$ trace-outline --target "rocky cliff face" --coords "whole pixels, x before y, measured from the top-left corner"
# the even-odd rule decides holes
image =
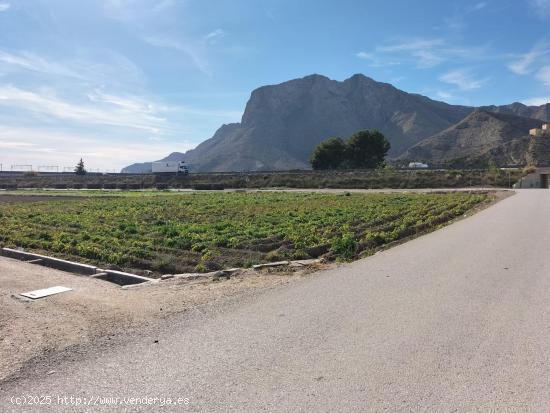
[[[265,86],[253,91],[240,123],[222,126],[213,137],[185,154],[185,159],[193,171],[283,170],[288,169],[309,169],[309,156],[316,145],[323,140],[333,136],[347,137],[358,130],[366,128],[380,129],[390,140],[392,147],[390,154],[397,155],[424,138],[444,129],[457,122],[471,112],[471,108],[450,105],[434,101],[422,96],[403,92],[388,84],[377,82],[363,75],[356,75],[342,82],[331,80],[321,75],[312,75],[301,79],[292,80],[278,85]]]

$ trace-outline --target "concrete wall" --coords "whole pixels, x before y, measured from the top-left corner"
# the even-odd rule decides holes
[[[541,188],[544,181],[543,175],[547,175],[549,177],[546,183],[550,182],[550,166],[545,168],[537,168],[536,171],[521,178],[514,186],[515,189],[520,189]]]
[[[523,189],[540,188],[540,175],[537,173],[533,173],[528,175],[527,175],[519,180],[514,186],[514,189]]]

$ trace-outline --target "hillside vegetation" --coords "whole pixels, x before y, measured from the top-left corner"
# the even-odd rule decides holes
[[[422,141],[408,150],[401,159],[423,161],[431,164],[448,165],[454,167],[482,167],[491,162],[501,165],[525,165],[530,140],[528,131],[533,128],[540,127],[541,121],[534,119],[499,113],[495,113],[484,110],[477,110],[456,125],[429,138]]]

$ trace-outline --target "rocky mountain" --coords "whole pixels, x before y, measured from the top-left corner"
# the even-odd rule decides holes
[[[397,158],[424,139],[432,137],[460,122],[476,109],[471,107],[451,105],[416,94],[411,94],[400,90],[389,84],[379,82],[358,73],[345,81],[336,81],[320,75],[312,75],[275,85],[261,87],[253,91],[240,122],[221,126],[212,137],[184,154],[176,152],[163,160],[186,160],[192,172],[209,171],[273,170],[309,169],[309,157],[315,146],[321,141],[334,136],[346,137],[361,129],[378,129],[385,134],[391,144],[390,157]],[[482,108],[487,113],[491,112],[550,121],[550,104],[536,107],[515,103],[507,106],[493,106]],[[488,149],[495,150],[494,141],[508,142],[508,137],[492,136],[489,131],[499,131],[492,123],[476,145],[484,154]],[[135,164],[123,169],[127,173],[151,172],[151,163]],[[435,152],[450,155],[470,156],[471,151],[465,153],[450,150]],[[430,145],[426,143],[424,147],[418,147],[414,150],[426,155]],[[481,126],[473,122],[472,140]],[[452,146],[452,138],[436,138],[447,142],[448,147]],[[415,156],[417,152],[410,152],[407,156]]]
[[[463,166],[471,167],[484,166],[491,160],[500,165],[521,165],[525,164],[530,141],[528,131],[541,125],[541,120],[508,114],[504,114],[505,110],[497,112],[492,112],[486,109],[478,109],[457,124],[420,142],[405,152],[400,158],[405,161],[410,160],[421,161],[436,165]]]
[[[383,132],[391,142],[392,147],[390,155],[397,156],[420,140],[447,128],[459,121],[472,111],[470,107],[454,106],[419,95],[406,93],[386,83],[377,82],[363,75],[355,75],[342,82],[318,75],[312,75],[304,78],[292,80],[281,84],[261,87],[253,91],[245,109],[241,122],[222,126],[212,137],[185,154],[184,158],[193,171],[277,170],[290,169],[308,169],[310,155],[315,146],[323,140],[333,136],[347,137],[358,130],[366,128],[376,128]],[[151,167],[146,165],[133,165],[122,170],[129,173]]]

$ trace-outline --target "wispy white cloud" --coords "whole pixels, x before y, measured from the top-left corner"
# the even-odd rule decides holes
[[[195,49],[188,43],[166,36],[155,35],[153,36],[146,36],[142,39],[150,45],[156,47],[171,49],[184,53],[190,60],[196,68],[206,75],[211,76],[212,72],[207,64],[199,55]]]
[[[451,93],[444,91],[437,91],[436,93],[437,97],[443,100],[448,101],[454,99],[454,95]]]
[[[10,85],[0,85],[0,163],[22,163],[63,165],[64,160],[72,161],[82,156],[91,161],[98,167],[105,168],[121,167],[134,162],[161,158],[174,150],[184,151],[196,146],[197,137],[208,138],[219,124],[233,122],[239,119],[243,112],[199,108],[179,105],[167,105],[139,96],[113,94],[100,89],[95,89],[77,101],[74,95],[69,99],[58,96],[54,89],[23,89]]]
[[[514,62],[509,64],[508,68],[513,72],[520,75],[525,75],[529,73],[531,69],[531,66],[536,60],[540,55],[538,52],[532,51],[520,57],[521,58]]]
[[[422,94],[429,97],[432,99],[445,102],[449,104],[453,104],[470,106],[474,105],[468,97],[468,95],[464,93],[458,88],[441,85],[435,85],[435,87],[428,86],[418,91]]]
[[[174,7],[176,4],[175,0],[161,0],[152,2],[148,0],[104,0],[104,8],[106,15],[110,18],[121,21],[130,22],[137,22],[159,17],[158,15]]]
[[[373,53],[359,52],[354,55],[358,58],[369,62],[370,67],[377,67],[396,66],[401,64],[400,62],[393,60],[388,56],[384,56]]]
[[[151,137],[169,140],[175,136],[183,136],[192,141],[208,138],[220,124],[238,121],[242,115],[242,111],[205,107],[195,103],[187,105],[183,102],[173,103],[156,97],[147,90],[144,73],[135,64],[121,55],[110,53],[95,54],[87,59],[81,57],[57,61],[53,58],[24,51],[9,51],[0,49],[0,108],[0,123],[15,125],[32,124],[37,126],[68,125],[75,129],[77,135],[88,129],[108,131],[113,138],[130,136],[142,141]],[[163,43],[164,46],[180,47],[179,43]],[[47,89],[36,85],[48,85]],[[187,97],[191,102],[196,99]]]
[[[63,47],[20,50],[16,48],[16,43],[6,43],[0,47],[0,163],[16,162],[17,158],[44,164],[56,161],[56,151],[61,158],[66,151],[69,160],[81,153],[85,156],[95,156],[94,161],[106,166],[115,165],[121,166],[136,161],[158,159],[175,150],[184,151],[211,136],[220,124],[238,121],[242,115],[241,111],[213,107],[212,100],[190,98],[179,88],[165,97],[155,93],[156,82],[148,82],[146,73],[134,62],[109,47],[79,44],[77,48],[70,42]],[[211,47],[228,37],[227,32],[216,26],[199,34],[181,23],[187,2],[176,0],[100,0],[99,5],[99,16],[105,23],[123,30],[128,36],[146,42],[154,47],[174,50],[170,57],[179,66],[185,64],[208,75],[212,73],[207,58],[214,53],[222,53],[226,47]],[[149,49],[146,54],[166,56],[167,51]],[[52,15],[61,22],[65,16],[52,10]],[[0,0],[0,5],[7,4],[7,0]],[[107,21],[104,16],[117,21]],[[62,136],[69,140],[63,143]],[[16,3],[12,1],[12,10]]]
[[[377,50],[383,52],[415,51],[420,50],[430,50],[442,45],[446,43],[442,38],[429,39],[417,38],[412,38],[399,43],[395,43],[391,45],[377,47]]]
[[[534,97],[526,99],[525,99],[521,102],[529,106],[538,106],[550,103],[550,96],[546,96],[548,97]]]
[[[144,83],[144,72],[126,57],[112,51],[97,53],[93,55],[60,60],[52,58],[47,58],[25,50],[11,51],[0,49],[0,69],[4,74],[32,73],[36,75],[42,75],[49,85],[58,81],[66,83],[67,77],[75,81],[95,85],[131,85],[133,89]]]
[[[194,67],[207,76],[212,76],[212,71],[206,58],[208,46],[213,46],[228,34],[223,29],[218,28],[202,36],[187,33],[183,30],[174,30],[173,27],[187,27],[181,25],[180,16],[185,13],[184,9],[187,2],[174,0],[160,0],[156,1],[144,0],[104,0],[104,10],[108,17],[119,21],[132,31],[136,37],[141,39],[150,46],[175,50],[183,54]]]
[[[355,56],[361,59],[368,60],[374,60],[376,56],[374,54],[365,52],[359,52],[355,54]]]
[[[22,111],[41,114],[59,119],[76,122],[86,125],[98,124],[142,130],[156,134],[160,133],[166,124],[166,119],[160,117],[152,111],[143,110],[140,102],[134,102],[127,100],[120,100],[125,103],[103,100],[109,105],[99,105],[76,103],[61,99],[53,94],[42,93],[21,89],[10,85],[0,87],[0,105],[6,106],[12,109],[16,108]]]
[[[32,53],[25,51],[20,51],[16,53],[11,53],[0,49],[0,63],[3,67],[10,66],[19,69],[51,75],[66,76],[78,78],[82,78],[82,73],[71,69],[66,65],[51,61],[45,59]]]
[[[520,75],[527,75],[533,71],[533,66],[542,58],[546,56],[550,56],[550,45],[545,41],[539,41],[530,51],[524,54],[514,56],[515,60],[508,65],[508,68],[514,73]]]
[[[550,87],[550,65],[546,66],[544,66],[537,72],[536,77],[538,80],[542,82],[545,86]]]
[[[483,1],[481,2],[479,2],[467,8],[468,13],[469,12],[472,12],[479,11],[486,8],[488,4],[487,2]]]
[[[397,76],[390,79],[390,83],[394,85],[399,83],[406,79],[406,77],[404,76]]]
[[[455,62],[459,60],[470,60],[486,58],[486,46],[469,47],[453,45],[443,38],[406,38],[394,43],[377,46],[374,50],[369,52],[363,51],[356,53],[356,57],[371,62],[371,66],[384,66],[392,64],[409,63],[415,64],[417,68],[424,69],[432,68],[451,60]]]
[[[213,31],[204,36],[204,39],[207,43],[212,45],[217,43],[228,34],[222,29],[217,29]]]
[[[203,109],[181,105],[173,105],[159,104],[148,100],[138,96],[123,96],[108,94],[101,90],[97,89],[92,93],[88,94],[88,98],[93,102],[98,102],[107,103],[121,109],[129,111],[136,114],[147,115],[175,113],[189,115],[229,119],[237,119],[242,115],[242,111],[225,110],[207,109]]]
[[[479,12],[487,7],[489,3],[482,1],[466,6],[461,6],[455,5],[455,9],[453,15],[442,20],[445,24],[444,28],[449,29],[455,31],[464,29],[467,23],[467,18],[470,18],[472,14]]]
[[[379,52],[386,53],[396,53],[403,52],[410,53],[417,61],[419,67],[426,68],[431,68],[441,63],[444,59],[442,55],[437,50],[445,43],[443,39],[428,39],[416,38],[386,46],[380,46],[375,49]]]
[[[489,78],[480,79],[476,79],[473,75],[470,70],[466,69],[456,69],[448,72],[439,77],[439,80],[457,87],[461,90],[466,91],[474,90],[480,88],[489,81]]]
[[[11,6],[10,3],[0,3],[0,12],[4,12],[10,9]]]
[[[545,18],[550,16],[550,0],[527,0],[531,8],[536,14],[537,16],[541,18]]]

